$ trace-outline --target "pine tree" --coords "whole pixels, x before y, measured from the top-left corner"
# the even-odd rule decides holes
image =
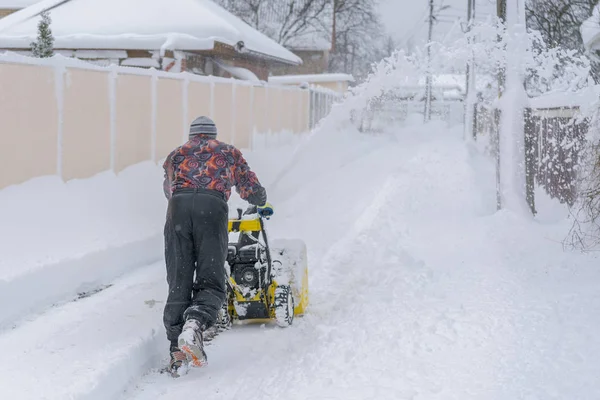
[[[32,52],[34,57],[42,58],[46,58],[51,57],[54,55],[53,47],[54,43],[54,38],[50,29],[51,19],[48,11],[45,11],[40,14],[41,16],[41,20],[38,25],[38,32],[37,41],[31,43]]]

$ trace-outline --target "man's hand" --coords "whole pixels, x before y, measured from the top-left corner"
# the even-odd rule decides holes
[[[266,202],[263,206],[258,206],[257,209],[259,216],[268,220],[274,213],[273,207],[270,203]]]

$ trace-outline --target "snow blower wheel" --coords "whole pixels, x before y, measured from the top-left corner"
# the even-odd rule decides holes
[[[293,325],[294,315],[294,300],[291,287],[286,285],[284,286],[278,286],[275,290],[275,299],[274,303],[275,315],[275,319],[278,326],[283,327],[287,327]]]

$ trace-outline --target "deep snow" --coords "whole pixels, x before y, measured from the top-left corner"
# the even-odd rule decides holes
[[[280,185],[272,190],[278,214],[269,225],[273,237],[303,237],[309,246],[311,312],[288,330],[243,326],[221,335],[208,349],[209,367],[177,380],[151,372],[130,388],[123,398],[137,400],[187,397],[192,394],[213,399],[250,398],[389,399],[597,399],[600,395],[596,372],[600,351],[600,344],[593,336],[600,323],[599,274],[593,257],[563,252],[560,243],[568,224],[547,219],[531,220],[506,212],[496,213],[492,165],[474,149],[464,148],[460,128],[450,132],[440,124],[395,133],[393,137],[367,138],[348,132],[314,137]]]
[[[461,127],[449,130],[440,123],[388,131],[388,135],[362,136],[350,130],[323,132],[306,141],[292,157],[289,146],[278,152],[275,146],[246,157],[266,184],[277,214],[267,224],[272,238],[303,238],[309,247],[310,312],[287,330],[265,326],[239,326],[218,336],[207,349],[209,366],[176,380],[155,371],[165,363],[168,349],[159,317],[166,290],[161,263],[141,269],[116,281],[114,286],[88,298],[50,310],[34,320],[0,335],[0,397],[16,394],[15,399],[112,399],[126,387],[121,399],[211,398],[292,399],[600,399],[597,371],[600,363],[600,342],[593,336],[600,327],[600,273],[595,256],[564,252],[560,243],[569,226],[564,208],[547,199],[538,199],[541,215],[535,219],[495,210],[494,166],[477,148],[464,146]],[[161,224],[164,216],[161,212],[148,224]],[[231,209],[240,201],[234,197]]]

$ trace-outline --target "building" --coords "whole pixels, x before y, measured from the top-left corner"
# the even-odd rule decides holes
[[[302,64],[302,59],[244,22],[210,0],[44,0],[0,19],[0,41],[2,49],[26,54],[30,53],[30,43],[35,40],[40,14],[48,10],[52,20],[51,28],[55,41],[54,46],[57,53],[103,65],[115,64],[125,66],[152,68],[174,72],[186,71],[198,74],[267,81],[272,71]]]
[[[273,75],[306,75],[323,74],[327,72],[329,68],[329,59],[331,48],[331,40],[327,39],[321,35],[314,35],[310,37],[298,37],[288,43],[285,47],[296,55],[302,60],[302,64],[296,65],[287,65],[279,67],[273,71]]]
[[[0,19],[32,5],[40,1],[38,0],[0,0]]]

